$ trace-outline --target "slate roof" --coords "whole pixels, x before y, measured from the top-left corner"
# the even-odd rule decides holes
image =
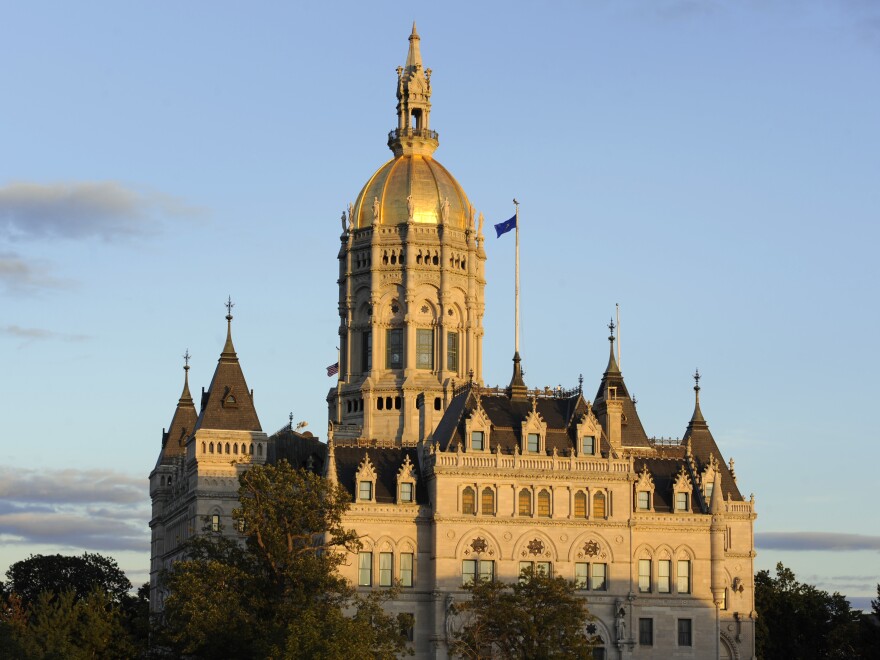
[[[623,414],[621,430],[622,442],[623,447],[649,447],[650,443],[639,417],[634,403],[627,389],[622,374],[615,359],[612,341],[608,365],[599,386],[593,405],[593,410],[603,427],[607,427],[606,420],[606,403],[605,396],[608,387],[617,387],[617,398],[623,402]]]
[[[274,455],[270,455],[270,461],[285,460],[292,466],[296,468],[304,468],[321,475],[326,461],[327,453],[327,446],[309,432],[301,433],[286,427],[273,434],[270,438],[270,447],[274,447]]]
[[[185,455],[185,442],[187,438],[194,430],[198,417],[188,385],[188,366],[186,366],[184,387],[167,431],[163,429],[162,446],[157,465],[168,462],[172,457]]]
[[[721,488],[725,501],[730,493],[731,499],[742,501],[743,497],[739,490],[728,465],[725,461],[702,415],[699,405],[699,398],[697,397],[694,414],[688,426],[682,441],[683,446],[690,445],[691,451],[697,472],[701,472],[710,462],[710,457],[714,456],[717,462],[718,470],[721,476]]]
[[[252,431],[262,431],[255,407],[231,339],[231,315],[227,316],[228,326],[226,342],[207,392],[202,393],[201,409],[195,429],[210,429]]]
[[[341,445],[334,445],[334,457],[338,482],[348,490],[355,499],[356,475],[359,467],[365,456],[369,456],[377,474],[377,482],[375,486],[376,503],[396,503],[397,475],[407,456],[414,466],[414,472],[417,476],[416,489],[416,502],[420,504],[428,504],[427,488],[422,478],[418,452],[415,447],[364,447]]]

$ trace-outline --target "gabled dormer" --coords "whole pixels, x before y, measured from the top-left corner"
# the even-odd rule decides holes
[[[654,499],[655,485],[651,474],[648,469],[647,465],[643,465],[642,469],[638,476],[634,485],[634,495],[635,509],[638,511],[654,511]]]
[[[602,428],[597,418],[592,410],[592,406],[588,403],[586,412],[582,414],[576,425],[576,432],[575,451],[578,456],[600,456],[600,441]]]
[[[477,403],[476,407],[465,421],[465,442],[467,451],[485,452],[490,453],[490,445],[491,423],[486,412],[482,407],[481,400],[481,396],[477,393],[476,398]]]
[[[377,473],[368,455],[365,454],[364,458],[359,466],[355,476],[355,485],[356,501],[360,503],[376,503],[376,489]]]
[[[691,513],[691,499],[693,491],[693,485],[686,468],[683,464],[673,482],[673,511],[676,513]]]
[[[547,425],[540,414],[537,410],[537,397],[533,396],[531,399],[531,409],[527,414],[521,425],[521,440],[519,448],[523,455],[532,454],[544,455],[546,452],[546,437]]]
[[[409,455],[407,454],[397,474],[397,497],[396,499],[398,504],[411,504],[416,502],[416,487],[417,479],[415,466],[410,459]]]

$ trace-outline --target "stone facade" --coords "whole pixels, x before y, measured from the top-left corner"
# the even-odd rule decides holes
[[[186,384],[149,483],[153,500],[152,608],[161,609],[157,572],[179,555],[178,544],[207,522],[233,535],[230,513],[236,505],[236,476],[252,463],[282,458],[321,473],[349,489],[353,503],[344,523],[362,535],[363,547],[343,568],[346,577],[364,591],[400,584],[399,595],[388,608],[415,616],[411,642],[418,658],[447,658],[450,637],[461,623],[452,605],[467,596],[462,584],[478,576],[511,582],[526,565],[574,580],[596,618],[587,629],[599,644],[596,658],[754,658],[754,498],[742,497],[731,461],[726,463],[701,412],[697,377],[694,412],[681,441],[648,437],[614,356],[613,323],[608,365],[591,402],[580,384],[571,390],[527,388],[517,353],[508,388],[486,388],[482,374],[484,263],[483,228],[459,183],[432,157],[440,138],[430,127],[430,69],[422,69],[419,37],[413,25],[406,65],[398,69],[398,123],[387,141],[395,157],[373,174],[343,218],[339,263],[340,358],[338,383],[327,395],[329,418],[327,444],[288,428],[268,437],[262,430],[229,336],[198,417]]]

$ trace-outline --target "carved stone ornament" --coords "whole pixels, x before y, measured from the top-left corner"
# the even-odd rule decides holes
[[[481,537],[477,537],[472,541],[470,545],[474,552],[478,553],[482,553],[488,550],[488,544],[486,540]]]
[[[584,544],[583,549],[585,556],[590,557],[594,557],[599,555],[600,551],[600,547],[598,543],[594,540],[589,540]]]
[[[527,547],[530,554],[535,555],[540,555],[544,550],[544,543],[539,539],[533,539],[528,543]]]

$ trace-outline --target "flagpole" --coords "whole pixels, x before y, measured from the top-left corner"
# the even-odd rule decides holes
[[[515,353],[519,354],[519,343],[520,335],[519,331],[520,311],[520,299],[519,295],[520,291],[519,260],[519,216],[518,211],[519,203],[514,197],[513,202],[515,205],[515,232],[516,236],[515,243]]]

